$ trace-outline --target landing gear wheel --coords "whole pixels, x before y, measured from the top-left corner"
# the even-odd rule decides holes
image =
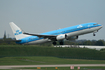
[[[53,45],[56,45],[56,42],[53,42]]]
[[[64,42],[60,42],[60,45],[64,45]]]
[[[96,36],[94,33],[93,36]]]

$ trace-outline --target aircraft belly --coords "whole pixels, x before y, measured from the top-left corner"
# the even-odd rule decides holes
[[[29,42],[25,44],[38,44],[43,43],[50,42],[50,40],[46,39],[40,39],[40,40]]]
[[[82,30],[69,33],[66,34],[69,36],[69,37],[81,35],[89,33],[91,33],[98,30],[100,27],[93,27],[95,28],[90,28]]]

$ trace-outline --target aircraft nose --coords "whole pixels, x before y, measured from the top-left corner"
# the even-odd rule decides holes
[[[100,23],[99,25],[100,26],[99,29],[101,29],[103,27]]]
[[[103,26],[100,26],[101,29]]]

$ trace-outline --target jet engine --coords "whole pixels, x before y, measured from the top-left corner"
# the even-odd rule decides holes
[[[56,39],[57,41],[61,40],[66,39],[66,35],[65,34],[61,34],[57,36]]]
[[[66,37],[67,40],[73,40],[78,39],[78,36],[75,36],[71,37]]]
[[[73,40],[78,39],[78,36],[73,36],[71,37],[65,34],[61,34],[56,37],[56,41],[63,40],[64,39],[69,40]]]

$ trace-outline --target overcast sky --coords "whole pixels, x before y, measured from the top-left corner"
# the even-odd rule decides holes
[[[90,34],[84,35],[79,37],[79,39],[86,39],[91,40],[95,39],[96,40],[103,39],[105,40],[105,7],[105,0],[0,0],[0,38],[2,38],[4,34],[4,32],[5,30],[8,35],[9,33],[9,37],[14,37],[14,36],[11,29],[9,25],[9,22],[13,22],[17,25],[23,30],[26,32],[33,33],[43,33],[49,31],[55,30],[61,28],[69,27],[75,25],[91,22],[96,22],[103,25],[103,27],[98,33],[97,32],[95,37],[94,38],[92,33]]]

